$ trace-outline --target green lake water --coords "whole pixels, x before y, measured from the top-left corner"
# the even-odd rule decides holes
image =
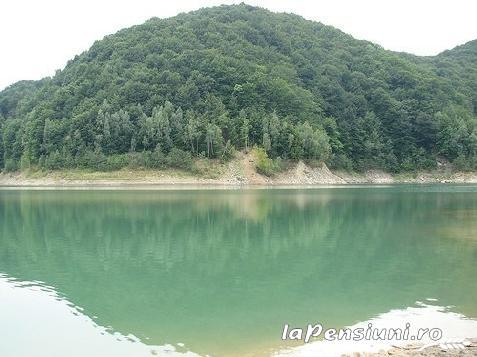
[[[158,353],[155,347],[213,356],[263,356],[291,344],[280,340],[284,323],[299,326],[319,322],[329,327],[342,327],[370,319],[392,310],[415,306],[416,301],[428,301],[473,319],[477,318],[477,185],[439,185],[419,186],[398,185],[386,187],[344,187],[309,189],[197,190],[162,191],[40,190],[0,190],[0,339],[0,357],[111,356],[152,356]]]

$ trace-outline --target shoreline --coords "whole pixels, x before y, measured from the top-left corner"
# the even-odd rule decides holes
[[[423,344],[402,346],[394,346],[389,350],[376,353],[356,353],[353,355],[345,357],[353,357],[357,356],[364,357],[383,357],[387,356],[406,357],[411,357],[426,356],[430,357],[459,356],[476,356],[477,352],[477,339],[470,338],[468,339],[460,339],[457,341],[439,344],[440,343],[435,343],[427,347]]]
[[[376,186],[381,187],[403,184],[415,185],[438,184],[477,184],[477,173],[457,173],[452,176],[440,177],[430,177],[422,173],[416,177],[396,177],[386,174],[385,178],[380,177],[370,178],[361,174],[341,174],[337,180],[323,179],[304,180],[299,177],[290,177],[286,179],[277,179],[265,177],[262,182],[256,182],[249,180],[195,177],[165,176],[158,177],[147,174],[143,177],[129,177],[129,175],[110,177],[93,178],[75,177],[62,177],[54,173],[47,173],[42,177],[30,177],[24,174],[6,174],[0,173],[0,188],[4,189],[11,188],[56,188],[129,189],[249,189],[311,188]],[[91,172],[93,176],[99,173]]]
[[[11,173],[0,173],[0,187],[59,187],[72,188],[76,187],[125,188],[205,188],[238,188],[312,187],[335,186],[366,185],[412,184],[477,184],[477,172],[461,172],[455,171],[448,165],[443,165],[433,171],[409,173],[403,173],[394,175],[380,170],[370,170],[360,173],[356,172],[332,171],[324,164],[314,167],[308,165],[301,161],[292,164],[285,170],[271,177],[264,176],[257,172],[254,157],[249,154],[240,153],[237,157],[226,163],[210,162],[206,170],[196,173],[172,169],[155,170],[145,169],[133,169],[127,168],[116,171],[102,172],[77,169],[53,171],[31,171]]]
[[[162,183],[156,184],[144,184],[138,183],[118,184],[114,182],[108,183],[93,183],[81,182],[83,183],[61,184],[30,184],[0,185],[0,190],[6,191],[11,190],[83,190],[100,190],[151,191],[192,191],[201,190],[206,191],[263,190],[297,190],[324,189],[357,188],[383,188],[401,185],[417,186],[436,185],[474,187],[474,183],[451,182],[441,183],[437,182],[419,183],[408,183],[404,182],[386,183],[365,183],[333,184],[319,184],[307,185],[301,184],[279,185],[247,185],[193,184],[166,184]]]

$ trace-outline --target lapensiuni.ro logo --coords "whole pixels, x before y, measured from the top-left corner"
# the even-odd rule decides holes
[[[368,323],[366,327],[357,327],[337,329],[333,328],[329,328],[325,329],[321,323],[315,325],[309,324],[304,328],[292,328],[287,324],[283,327],[282,340],[303,340],[306,344],[313,338],[323,337],[325,341],[363,341],[367,340],[372,341],[420,341],[424,339],[429,339],[433,341],[439,341],[442,337],[442,330],[438,328],[422,328],[412,329],[410,323],[406,323],[403,328],[380,328],[374,327],[372,323]]]

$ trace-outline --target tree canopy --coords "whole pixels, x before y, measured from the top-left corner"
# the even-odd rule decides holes
[[[9,170],[32,167],[60,168],[64,167],[119,168],[128,160],[136,160],[138,165],[157,167],[165,165],[180,166],[195,156],[222,158],[227,156],[232,148],[240,150],[256,145],[262,147],[271,158],[315,160],[326,161],[331,167],[358,170],[377,168],[395,172],[435,167],[437,158],[442,157],[465,169],[477,169],[477,40],[433,57],[420,57],[388,51],[370,42],[357,40],[337,29],[290,14],[279,14],[255,7],[241,4],[208,8],[166,19],[152,18],[143,24],[122,30],[97,42],[87,51],[77,56],[50,79],[17,82],[0,93],[0,167]]]

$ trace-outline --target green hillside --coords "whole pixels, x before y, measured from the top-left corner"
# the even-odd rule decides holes
[[[242,4],[209,8],[166,19],[152,18],[144,24],[125,29],[94,43],[89,50],[77,56],[53,77],[36,82],[18,82],[0,93],[1,152],[0,164],[6,171],[38,167],[50,169],[84,167],[100,170],[117,169],[125,166],[158,168],[166,166],[188,167],[194,156],[227,159],[236,151],[256,145],[263,147],[272,159],[324,161],[332,167],[359,171],[377,167],[392,172],[434,168],[439,157],[454,162],[458,169],[477,169],[477,45],[475,41],[433,57],[419,57],[387,51],[367,41],[359,41],[334,28],[290,14],[276,14],[263,9]]]

